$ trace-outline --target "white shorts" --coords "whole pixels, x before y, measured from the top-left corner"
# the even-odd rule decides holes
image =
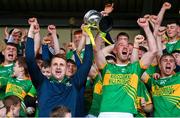
[[[125,112],[101,112],[98,117],[99,118],[134,118],[133,115],[133,114]]]

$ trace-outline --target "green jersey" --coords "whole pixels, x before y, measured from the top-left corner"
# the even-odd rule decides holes
[[[99,114],[101,100],[102,88],[102,81],[99,75],[97,75],[94,81],[94,85],[93,96],[91,107],[89,113],[90,114],[95,115],[93,116],[98,116]]]
[[[32,83],[31,80],[27,79],[22,79],[10,78],[7,83],[5,94],[5,96],[14,95],[18,96],[22,101],[27,94],[28,94],[32,96],[35,96],[36,92]]]
[[[0,100],[2,100],[3,99],[5,95],[5,91],[7,83],[9,78],[7,77],[0,77]]]
[[[130,63],[126,65],[108,64],[104,68],[102,73],[103,83],[102,91],[103,91],[102,95],[102,99],[101,103],[100,112],[125,112],[135,114],[137,113],[137,106],[135,102],[137,97],[137,88],[139,79],[144,71],[145,70],[141,68],[144,67],[138,62],[133,62],[135,63]]]
[[[10,77],[12,75],[13,71],[13,69],[14,63],[10,63],[12,64],[4,65],[0,65],[0,77]]]
[[[151,104],[152,104],[152,99],[151,101],[150,95],[146,87],[142,81],[140,80],[138,84],[137,94],[137,98],[136,101],[138,113],[134,116],[137,117],[146,117],[146,114],[141,106],[141,100],[144,99],[146,103],[146,105]]]
[[[180,76],[179,74],[175,74],[175,75],[163,78],[156,80],[152,78],[149,79],[146,84],[147,84],[151,91],[153,101],[154,109],[154,116],[159,117],[175,117],[180,116]]]
[[[176,50],[180,50],[180,40],[179,40],[172,42],[168,42],[166,45],[166,49],[168,53],[171,53]]]
[[[71,50],[67,52],[66,57],[68,59],[72,59],[73,55],[73,51]],[[82,59],[84,58],[85,49],[83,49],[79,55],[78,53],[79,58]]]

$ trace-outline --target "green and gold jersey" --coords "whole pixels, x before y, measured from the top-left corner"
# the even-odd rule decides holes
[[[144,99],[146,103],[146,105],[152,104],[152,101],[149,93],[146,87],[142,81],[140,80],[138,84],[137,95],[136,103],[137,105],[137,109],[138,113],[134,116],[137,117],[146,117],[146,113],[144,111],[141,105],[141,100]]]
[[[4,98],[6,86],[9,79],[9,77],[0,77],[0,100],[2,100]]]
[[[23,98],[28,94],[32,96],[35,96],[36,92],[34,87],[31,81],[32,80],[26,79],[22,79],[10,78],[7,83],[5,94],[5,96],[13,95],[18,96],[21,100],[25,99]]]
[[[143,65],[141,65],[141,67],[139,62],[133,62],[135,63],[130,63],[126,65],[108,64],[105,67],[102,72],[103,84],[102,91],[103,91],[102,95],[102,99],[101,103],[100,112],[126,112],[134,114],[138,113],[137,112],[136,105],[135,103],[137,95],[137,88],[139,79],[144,71],[144,69],[142,69]]]
[[[12,63],[8,65],[0,65],[0,77],[11,77],[11,76],[13,72],[14,63]]]
[[[157,65],[150,65],[145,72],[149,75],[152,76],[156,71],[158,67]]]
[[[99,115],[100,107],[101,100],[102,90],[102,81],[100,76],[98,75],[97,75],[94,81],[94,86],[93,95],[92,104],[90,109],[89,114],[91,114],[95,116],[98,116]]]
[[[166,51],[169,53],[171,53],[176,50],[180,50],[180,40],[178,40],[174,42],[168,42],[166,45]]]
[[[154,108],[154,116],[159,117],[175,117],[180,116],[180,76],[179,74],[175,74],[175,75],[164,78],[159,78],[161,79],[156,80],[152,78],[149,79],[146,84],[147,84],[148,88],[150,88],[152,96]]]

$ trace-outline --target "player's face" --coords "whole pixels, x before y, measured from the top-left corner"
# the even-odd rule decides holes
[[[123,62],[128,61],[129,57],[128,59],[129,55],[129,49],[127,40],[119,40],[118,39],[117,44],[115,48],[115,51],[117,56],[120,60],[121,61]]]
[[[163,74],[167,76],[171,75],[176,67],[175,63],[175,59],[171,56],[164,56],[161,60],[160,65],[160,69]]]
[[[76,70],[77,70],[76,65],[75,65],[71,63],[67,63],[66,76],[69,77],[73,76],[75,74]]]
[[[52,76],[53,76],[58,80],[62,80],[64,78],[66,70],[66,61],[64,59],[55,57],[55,58],[52,59],[51,66],[51,72]]]
[[[17,48],[13,46],[9,45],[8,44],[3,52],[4,58],[5,56],[5,61],[13,62],[16,58],[17,56]]]
[[[73,40],[76,47],[78,46],[81,39],[82,39],[82,35],[83,34],[79,33],[74,35],[74,39]]]
[[[173,24],[168,24],[167,27],[167,33],[168,37],[173,38],[174,36],[175,38],[178,33],[178,25],[175,23],[171,23]]]

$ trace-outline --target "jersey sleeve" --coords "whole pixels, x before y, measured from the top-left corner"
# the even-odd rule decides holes
[[[37,95],[36,90],[33,84],[32,84],[31,88],[27,94],[32,97],[35,97]]]

